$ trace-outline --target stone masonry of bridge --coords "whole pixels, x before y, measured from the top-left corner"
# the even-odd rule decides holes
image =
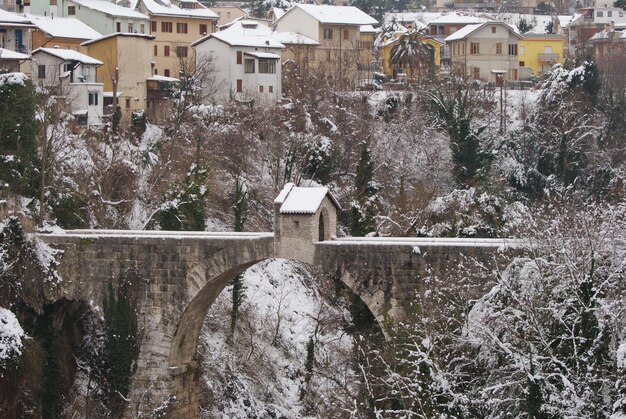
[[[431,275],[445,276],[454,270],[456,275],[472,276],[476,271],[464,262],[473,257],[488,271],[493,268],[496,257],[503,258],[504,240],[423,239],[361,239],[351,238],[326,240],[336,232],[336,211],[339,206],[325,194],[321,195],[323,200],[314,204],[310,213],[279,211],[285,202],[276,202],[274,233],[193,233],[99,230],[76,230],[63,233],[38,235],[42,240],[61,251],[58,270],[63,280],[52,299],[83,300],[93,307],[101,304],[106,286],[131,269],[136,282],[132,290],[137,302],[139,353],[125,417],[152,416],[179,418],[199,417],[199,371],[196,355],[197,344],[204,319],[213,301],[234,277],[252,265],[269,258],[282,257],[307,263],[324,273],[336,276],[357,294],[369,308],[379,322],[402,320],[408,307],[414,302],[416,294],[424,291],[427,286],[424,280]]]

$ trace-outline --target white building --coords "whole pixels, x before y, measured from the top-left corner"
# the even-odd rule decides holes
[[[270,28],[253,21],[244,20],[237,22],[223,31],[211,34],[193,43],[198,59],[208,58],[212,60],[215,73],[216,93],[218,102],[223,102],[231,99],[269,103],[274,103],[281,98],[282,91],[281,78],[281,51],[285,46],[271,37],[273,32]]]
[[[93,125],[102,123],[103,107],[103,83],[97,83],[96,76],[96,69],[103,64],[101,61],[69,49],[51,48],[38,48],[32,52],[33,64],[33,82],[46,87],[60,96],[64,97],[70,111],[77,119],[80,125]]]
[[[466,75],[473,79],[491,82],[497,82],[496,78],[503,77],[507,80],[519,80],[518,41],[523,37],[510,26],[500,21],[490,21],[479,24],[468,25],[444,39],[450,52],[452,69],[459,74]]]
[[[124,7],[105,0],[31,0],[30,13],[38,15],[49,16],[74,17],[85,23],[102,35],[121,32],[150,34],[150,22],[149,17],[128,7]]]
[[[29,52],[31,43],[30,36],[30,29],[34,27],[28,19],[22,16],[12,13],[0,9],[0,48],[2,48],[18,52],[25,53]]]

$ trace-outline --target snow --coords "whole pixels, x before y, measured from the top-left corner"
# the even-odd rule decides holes
[[[2,9],[0,9],[0,22],[5,23],[9,23],[26,24],[26,25],[30,24],[30,21],[26,18],[14,13],[8,12]]]
[[[266,26],[252,21],[238,21],[226,29],[209,35],[193,43],[192,46],[195,46],[213,37],[232,46],[244,46],[282,49],[285,46],[273,38],[273,30]]]
[[[77,229],[79,230],[63,230],[63,232],[43,233],[38,234],[45,237],[53,237],[58,236],[88,238],[107,237],[146,238],[179,239],[177,240],[188,239],[212,239],[227,240],[256,239],[273,237],[273,233],[265,232],[246,232],[242,233],[228,232],[178,231],[152,230],[109,230],[105,229],[101,230]]]
[[[151,40],[156,38],[151,35],[147,34],[135,33],[115,32],[92,40],[83,42],[80,46],[85,46],[99,42],[106,39],[118,36],[129,37],[138,37],[145,38]]]
[[[282,44],[287,44],[310,45],[319,45],[320,43],[313,39],[297,33],[293,32],[274,32],[272,39]]]
[[[626,370],[626,341],[625,341],[620,344],[620,345],[617,350],[617,364],[618,368],[620,368]]]
[[[280,55],[264,52],[257,52],[247,51],[243,53],[246,55],[251,56],[256,58],[265,59],[274,59],[278,60],[281,58]]]
[[[319,188],[297,187],[292,187],[285,198],[280,210],[280,214],[315,214],[320,206],[323,200],[329,193],[328,188],[323,187]]]
[[[353,373],[342,357],[351,355],[351,337],[343,332],[340,322],[332,319],[343,319],[344,313],[328,304],[320,295],[318,281],[309,274],[303,264],[276,258],[254,265],[242,274],[245,297],[239,311],[238,328],[230,344],[228,342],[232,287],[227,287],[218,297],[209,311],[200,340],[200,349],[206,373],[203,377],[214,400],[211,406],[202,406],[207,417],[246,419],[253,417],[272,417],[301,418],[306,410],[306,401],[302,399],[302,391],[306,386],[304,378],[308,341],[313,337],[315,344],[315,371],[323,370],[328,375],[314,374],[309,389],[326,395],[325,399],[336,397],[337,387]]]
[[[448,247],[471,247],[494,248],[502,249],[519,247],[525,244],[522,240],[510,239],[467,238],[412,238],[390,237],[344,237],[338,239],[321,243],[321,245],[338,246],[346,245],[367,246],[405,246],[410,247],[412,253],[421,254],[422,250],[419,246]]]
[[[371,25],[361,25],[359,31],[361,33],[377,33],[381,30],[379,29],[380,28],[376,29]]]
[[[151,14],[163,16],[171,16],[192,18],[211,19],[218,19],[218,15],[209,9],[194,0],[187,3],[195,3],[200,7],[192,9],[183,9],[169,2],[163,4],[159,4],[153,0],[141,0],[142,3]]]
[[[181,80],[180,79],[169,77],[164,76],[160,75],[154,75],[146,79],[147,80],[167,82],[178,82]]]
[[[293,8],[299,8],[323,24],[365,25],[371,25],[376,24],[379,22],[356,7],[352,6],[315,5],[313,4],[296,4]],[[291,9],[286,13],[288,14],[293,9]]]
[[[295,185],[293,183],[289,182],[290,183],[286,183],[281,191],[274,201],[275,204],[283,204],[287,196],[291,190]]]
[[[445,39],[446,43],[447,42],[463,39],[471,33],[476,30],[482,26],[482,24],[472,24],[464,27],[455,32],[446,38]]]
[[[88,40],[99,38],[103,35],[78,19],[69,17],[55,17],[54,19],[47,17],[29,14],[26,14],[27,17],[42,31],[53,37],[81,39]]]
[[[24,73],[15,72],[17,73],[8,73],[0,74],[0,87],[6,84],[9,85],[23,85],[28,78]]]
[[[61,59],[69,61],[76,61],[80,62],[84,64],[93,65],[101,65],[104,63],[99,60],[73,50],[68,49],[54,48],[39,48],[31,52],[33,56],[34,55],[39,52],[43,52]]]
[[[117,5],[104,0],[72,0],[72,2],[77,4],[88,8],[94,10],[111,15],[112,16],[133,18],[149,20],[149,17],[132,9],[120,6]]]
[[[18,320],[14,314],[7,309],[0,307],[0,366],[6,361],[16,356],[20,356],[23,346],[22,340],[27,337],[26,336]]]
[[[0,60],[27,60],[31,58],[28,55],[2,48],[0,48]]]
[[[442,24],[477,24],[485,22],[489,20],[487,18],[469,15],[457,13],[449,13],[433,19],[429,23],[429,25]]]

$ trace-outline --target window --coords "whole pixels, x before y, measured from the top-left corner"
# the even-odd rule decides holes
[[[315,61],[315,50],[313,49],[309,49],[308,54],[308,60],[311,61]]]
[[[259,73],[268,74],[275,74],[276,72],[276,60],[264,59],[259,59]]]
[[[512,56],[517,56],[518,54],[518,45],[516,44],[509,44],[509,55]]]
[[[180,46],[176,47],[176,56],[180,58],[186,58],[188,55],[188,48],[184,46]]]
[[[170,70],[168,69],[164,69],[164,76],[166,77],[170,77]]]
[[[155,44],[153,48],[154,50],[154,54],[152,55],[157,56],[158,54],[158,46],[156,45]]]
[[[74,68],[73,64],[71,63],[65,63],[63,66],[64,72],[71,72]]]
[[[172,31],[172,26],[173,28],[172,22],[161,22],[161,30],[162,32],[171,33]]]
[[[480,44],[477,42],[471,42],[470,45],[470,54],[477,55],[475,54],[480,54]]]
[[[242,51],[237,51],[236,54],[236,64],[242,64],[242,63],[243,57],[242,59],[243,54]]]
[[[242,92],[243,90],[243,84],[241,79],[237,79],[236,82],[236,91],[238,92]]]
[[[525,61],[519,61],[519,67],[525,67]]]
[[[344,40],[348,40],[349,38],[349,33],[348,29],[343,29],[343,38]]]
[[[332,39],[333,37],[333,30],[331,29],[324,29],[323,32],[323,39]]]
[[[612,17],[612,11],[607,11],[607,17]]]
[[[88,102],[89,106],[97,106],[99,101],[99,96],[97,92],[93,93],[89,92],[88,95]]]
[[[497,27],[493,26],[491,28],[491,33],[494,34],[496,33],[496,28]]]
[[[199,31],[200,35],[204,35],[208,34],[208,28],[207,24],[200,24],[199,27]]]
[[[151,24],[151,31],[152,33],[156,33],[157,31],[157,23],[156,21],[152,21]]]
[[[253,59],[246,59],[245,62],[245,73],[255,73],[255,60]]]
[[[326,52],[326,61],[331,61],[331,52],[332,51],[328,50]]]
[[[501,55],[502,53],[502,43],[498,42],[497,44],[496,42],[496,53],[497,55]]]
[[[520,55],[524,55],[525,53],[525,47],[523,46],[519,46],[519,53]]]
[[[125,101],[125,107],[126,109],[130,109],[131,107],[131,100],[130,98],[126,98]]]
[[[129,21],[128,26],[128,31],[129,33],[133,33],[134,29],[133,23],[130,23]]]
[[[121,22],[116,22],[116,32],[121,32]]]
[[[140,24],[140,33],[143,33],[141,34],[145,33],[145,26],[144,24]]]
[[[518,70],[516,69],[510,69],[510,78],[513,80],[518,80]]]
[[[186,23],[180,22],[176,24],[177,29],[177,33],[187,33],[188,31],[188,24]]]
[[[76,10],[75,6],[68,6],[68,15],[70,15],[71,16],[76,14]]]
[[[479,80],[480,78],[480,68],[476,67],[474,67],[473,70],[473,77],[475,80]]]
[[[273,87],[271,84],[268,88],[269,93],[273,93]]]
[[[552,46],[544,46],[544,53],[552,53],[553,51]]]
[[[231,12],[227,12],[227,18],[230,19],[231,17]]]
[[[464,55],[466,54],[466,46],[465,42],[461,44],[462,46],[462,50],[461,54]]]
[[[165,47],[164,45],[164,56],[170,56],[170,48],[167,44]]]
[[[264,92],[264,87],[265,86],[261,85],[259,87],[259,92],[262,93]]]
[[[603,13],[602,11],[598,11],[596,14],[597,17],[603,17]]]
[[[40,78],[41,79],[46,77],[46,69],[45,65],[38,65],[38,78]]]

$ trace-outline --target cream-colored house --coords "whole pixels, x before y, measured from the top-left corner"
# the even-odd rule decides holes
[[[361,48],[360,29],[362,25],[374,25],[378,23],[375,19],[353,6],[340,6],[305,4],[296,4],[274,23],[274,28],[279,32],[292,32],[301,34],[320,43],[315,52],[315,56],[309,61],[309,67],[317,69],[336,82],[345,83],[355,80],[358,76],[358,66]]]
[[[451,55],[451,62],[452,70],[459,74],[477,80],[494,83],[499,82],[501,78],[508,80],[519,80],[519,64],[518,59],[520,35],[510,26],[503,22],[495,21],[489,21],[479,24],[467,25],[446,38],[445,41]]]
[[[188,65],[192,54],[191,45],[194,41],[214,32],[218,16],[213,12],[195,0],[175,1],[145,0],[139,0],[137,4],[136,9],[150,16],[150,32],[155,38],[152,47],[152,54],[155,65],[153,71],[155,75],[161,75],[167,77],[178,77],[181,65]]]
[[[242,9],[238,6],[230,4],[220,3],[219,2],[209,8],[218,16],[217,26],[221,26],[229,23],[236,19],[246,17],[247,13]]]
[[[104,85],[105,106],[113,104],[114,90],[116,93],[119,106],[122,112],[122,117],[125,122],[129,122],[132,111],[145,109],[147,105],[146,101],[147,95],[147,78],[151,77],[151,62],[152,58],[151,49],[154,37],[146,34],[115,33],[81,44],[86,47],[89,55],[103,62],[102,66],[98,69],[98,78]],[[116,78],[118,80],[117,84],[113,83]]]

